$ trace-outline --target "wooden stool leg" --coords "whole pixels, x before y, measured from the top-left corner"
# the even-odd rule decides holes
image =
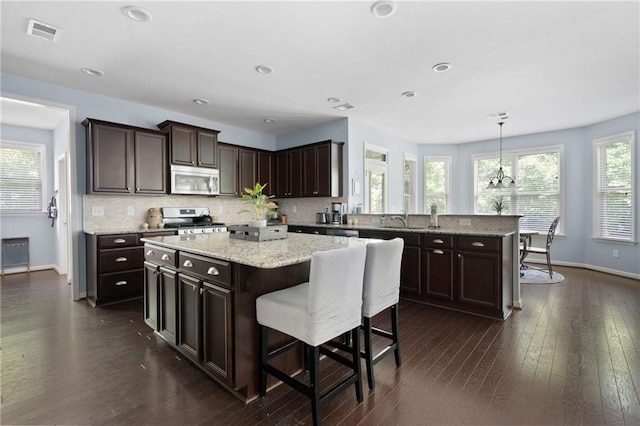
[[[368,380],[368,385],[370,390],[374,390],[375,386],[375,382],[373,370],[373,363],[372,344],[371,339],[372,335],[371,322],[371,318],[364,317],[364,324],[363,328],[364,332],[364,356],[366,363],[367,376]]]
[[[393,342],[395,345],[395,349],[394,353],[396,365],[399,366],[401,365],[400,349],[399,345],[398,330],[398,308],[397,303],[391,307],[391,318],[392,326]]]
[[[363,401],[362,383],[361,376],[360,346],[359,331],[359,327],[357,327],[352,330],[352,354],[354,366],[354,373],[356,377],[355,387],[357,400],[359,403]]]
[[[309,347],[310,363],[310,387],[313,395],[310,395],[312,407],[312,417],[314,426],[319,426],[321,422],[320,413],[320,400],[319,369],[320,346],[310,347],[305,344],[305,353]]]
[[[259,335],[261,352],[260,371],[259,390],[259,394],[262,398],[266,395],[267,373],[264,366],[268,361],[268,342],[267,327],[259,325],[260,331]]]

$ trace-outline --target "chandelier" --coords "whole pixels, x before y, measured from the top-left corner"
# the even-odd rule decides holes
[[[502,166],[502,127],[505,122],[499,122],[500,130],[500,164],[499,169],[496,176],[490,179],[490,181],[486,189],[501,189],[505,187],[513,188],[516,186],[515,179],[509,176],[505,175]]]

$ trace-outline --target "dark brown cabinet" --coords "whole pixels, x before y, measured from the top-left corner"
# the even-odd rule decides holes
[[[302,196],[302,149],[292,149],[290,150],[276,152],[276,167],[277,173],[276,196],[281,197],[298,197]]]
[[[265,195],[276,195],[275,180],[273,177],[274,161],[274,153],[266,151],[258,150],[257,153],[257,182],[267,185],[263,192]]]
[[[453,236],[449,235],[440,235],[424,234],[422,237],[422,258],[423,271],[422,278],[421,293],[428,297],[432,297],[452,301],[454,298],[454,259]]]
[[[491,310],[502,310],[502,294],[501,277],[502,264],[501,239],[481,237],[457,237],[458,247],[458,276],[459,300],[463,303]]]
[[[218,148],[220,161],[220,195],[226,195],[241,196],[243,192],[243,188],[253,188],[256,182],[257,172],[257,151],[252,149],[223,143],[220,143]]]
[[[218,168],[218,137],[219,131],[218,131],[167,120],[157,125],[160,129],[169,133],[170,157],[170,163],[177,165],[201,167],[214,168]]]
[[[167,194],[167,140],[166,133],[88,118],[81,123],[87,128],[87,187],[86,192],[90,194],[108,193],[123,194]]]
[[[144,261],[144,313],[145,323],[158,332],[170,343],[175,344],[177,333],[177,271],[164,267],[162,267],[148,261]]]
[[[342,144],[334,143],[330,141],[325,141],[320,143],[308,146],[302,147],[302,196],[307,197],[321,196],[324,197],[342,197]]]
[[[297,225],[288,225],[288,232],[302,233],[307,234],[326,235],[326,228],[322,227],[307,226]]]

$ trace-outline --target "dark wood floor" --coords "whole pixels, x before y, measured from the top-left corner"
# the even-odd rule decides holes
[[[396,370],[392,355],[376,365],[376,391],[365,393],[364,401],[358,405],[351,389],[322,409],[324,425],[518,424],[640,424],[640,281],[580,269],[557,268],[567,279],[556,285],[523,285],[524,310],[515,312],[505,323],[407,302],[401,302],[400,321],[403,365]],[[1,391],[0,420],[2,424],[198,424],[247,425],[310,424],[309,401],[281,385],[264,397],[246,406],[182,358],[143,324],[140,300],[96,309],[83,302],[71,302],[71,288],[51,270],[3,277],[1,301]],[[343,373],[330,359],[323,361],[324,387]]]

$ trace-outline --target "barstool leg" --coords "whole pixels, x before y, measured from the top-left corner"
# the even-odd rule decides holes
[[[319,426],[321,422],[320,413],[320,400],[319,369],[320,346],[311,347],[305,343],[305,352],[308,351],[310,360],[309,359],[310,385],[312,395],[310,395],[312,407],[312,417],[314,426]]]
[[[363,401],[362,383],[361,376],[361,364],[360,357],[361,359],[360,350],[359,327],[357,327],[352,330],[352,354],[354,366],[354,373],[356,377],[355,387],[356,389],[356,396],[359,403]]]
[[[391,307],[391,318],[392,326],[393,342],[395,345],[395,349],[394,353],[396,365],[399,366],[401,365],[400,349],[399,345],[398,328],[398,308],[397,303]]]
[[[260,331],[259,335],[260,341],[260,353],[261,351],[260,365],[259,395],[263,398],[266,394],[267,373],[264,367],[268,361],[268,344],[267,327],[259,325]]]
[[[370,390],[374,390],[375,386],[375,382],[373,370],[373,366],[372,341],[371,343],[372,333],[371,318],[364,317],[364,323],[363,327],[364,333],[364,356],[366,364],[366,368],[368,381],[368,385]]]

